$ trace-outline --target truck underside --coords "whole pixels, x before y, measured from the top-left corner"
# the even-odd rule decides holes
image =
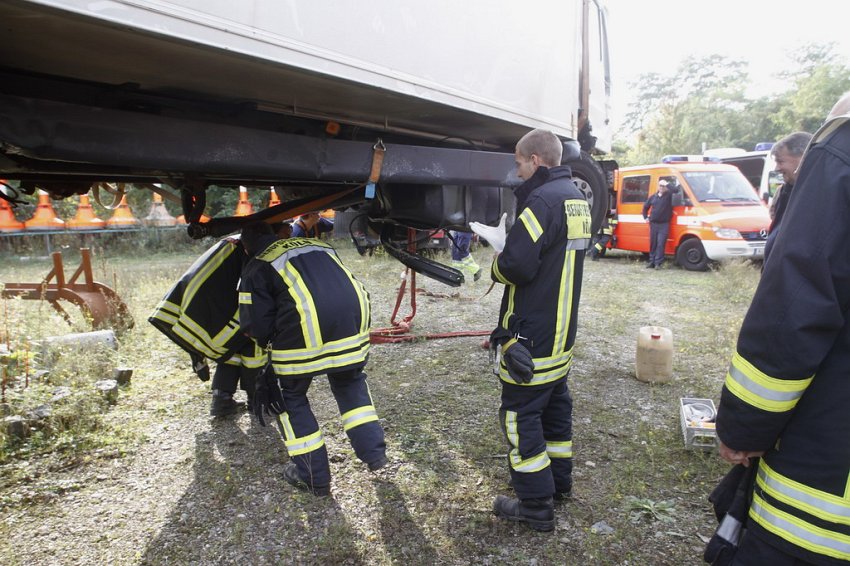
[[[318,208],[360,207],[374,222],[422,228],[465,228],[470,220],[493,224],[513,206],[510,188],[519,182],[513,171],[513,145],[529,126],[363,84],[258,59],[113,24],[30,2],[13,0],[0,4],[0,20],[5,23],[4,49],[0,53],[0,178],[15,181],[26,194],[42,188],[56,198],[85,193],[96,183],[132,183],[136,186],[164,186],[181,199],[192,236],[219,236],[238,230],[242,223],[260,219],[282,219]],[[215,219],[201,226],[205,189],[212,186],[274,187],[283,203],[252,217]],[[600,166],[573,143],[566,144],[578,183],[589,197],[596,227],[600,224],[607,205],[607,180]],[[374,194],[366,186],[371,176],[376,183]]]

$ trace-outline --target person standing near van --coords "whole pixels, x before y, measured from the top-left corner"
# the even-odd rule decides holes
[[[665,251],[666,243],[669,233],[669,226],[673,211],[672,195],[681,189],[666,178],[661,178],[658,183],[658,191],[648,198],[643,207],[642,212],[643,219],[649,222],[650,228],[650,250],[647,268],[660,268],[665,259]]]

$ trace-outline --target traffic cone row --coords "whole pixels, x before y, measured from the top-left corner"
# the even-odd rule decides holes
[[[97,217],[87,194],[80,195],[76,215],[66,222],[56,215],[47,192],[39,190],[37,206],[32,218],[24,222],[18,221],[15,217],[12,209],[5,199],[0,199],[0,232],[7,233],[31,230],[84,230],[117,229],[137,226],[141,224],[160,227],[186,223],[184,215],[174,218],[167,210],[159,194],[154,193],[150,212],[141,222],[132,214],[124,195],[110,218],[106,221]],[[246,187],[240,185],[240,197],[233,216],[247,216],[253,214],[253,206],[249,200]],[[281,203],[276,191],[271,189],[268,207],[273,207]],[[208,222],[211,218],[203,213],[199,222]]]

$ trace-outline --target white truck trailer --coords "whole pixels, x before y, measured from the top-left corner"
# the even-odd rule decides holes
[[[273,186],[284,202],[272,214],[279,219],[309,209],[360,206],[373,221],[423,228],[463,228],[472,220],[491,223],[512,206],[513,146],[520,136],[534,127],[549,128],[565,141],[565,160],[572,166],[577,184],[587,193],[597,227],[607,208],[613,163],[591,158],[610,150],[608,119],[610,87],[605,9],[599,0],[535,0],[529,4],[510,0],[370,0],[362,3],[345,0],[4,0],[0,5],[4,34],[0,58],[0,178],[11,180],[27,194],[41,188],[58,198],[87,192],[93,184],[106,182],[169,187],[180,194],[194,236],[228,234],[246,220],[220,219],[198,224],[208,186]],[[270,218],[267,210],[248,220]]]

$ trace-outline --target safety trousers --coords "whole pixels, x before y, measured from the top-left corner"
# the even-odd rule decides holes
[[[235,354],[225,361],[217,363],[211,385],[212,389],[234,394],[238,385],[246,392],[249,398],[253,397],[257,377],[267,363],[267,354],[257,346],[255,342],[251,341],[242,347],[241,351]]]
[[[312,382],[312,377],[288,378],[278,379],[284,404],[285,412],[278,416],[278,420],[288,454],[297,467],[301,478],[315,488],[330,485],[330,471],[327,451],[321,430],[309,404],[307,392]],[[366,375],[360,368],[342,372],[328,373],[328,379],[342,419],[343,427],[358,458],[369,465],[385,457],[386,448],[383,429],[380,424],[366,381]]]
[[[572,400],[565,377],[554,382],[533,386],[520,386],[502,381],[500,424],[509,445],[508,459],[512,485],[518,497],[522,499],[551,497],[555,492],[569,492],[572,488]]]

